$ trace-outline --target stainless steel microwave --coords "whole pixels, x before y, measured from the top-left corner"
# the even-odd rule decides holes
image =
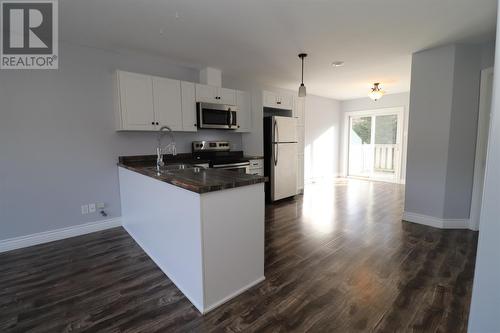
[[[207,129],[224,129],[235,130],[238,128],[237,107],[230,105],[197,102],[197,120],[198,128]]]

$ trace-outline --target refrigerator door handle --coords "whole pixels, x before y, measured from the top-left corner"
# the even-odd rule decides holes
[[[279,153],[279,144],[274,144],[275,147],[273,155],[274,164],[276,167],[278,163]]]
[[[274,119],[274,125],[273,123],[274,129],[274,142],[280,142],[279,137],[279,130],[278,125],[276,119]]]

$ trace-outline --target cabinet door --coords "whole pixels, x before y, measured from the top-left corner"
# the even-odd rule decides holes
[[[295,101],[293,111],[293,116],[298,119],[297,121],[299,126],[304,126],[305,108],[305,97],[294,97]]]
[[[231,105],[235,105],[237,104],[237,100],[236,91],[232,89],[223,88],[219,88],[218,91],[219,103],[224,104]]]
[[[155,128],[154,121],[153,94],[152,81],[150,76],[133,73],[119,71],[117,75],[118,79],[121,120],[121,130],[154,130]]]
[[[277,94],[274,93],[269,91],[263,91],[263,103],[264,107],[269,107],[274,108],[278,107],[277,100],[278,102],[278,98]]]
[[[219,103],[218,94],[218,92],[219,88],[214,86],[207,85],[201,84],[196,84],[196,101],[198,102],[215,103]]]
[[[236,101],[238,108],[237,118],[239,127],[238,126],[237,132],[251,132],[252,122],[252,116],[251,97],[249,93],[241,91],[236,91]]]
[[[174,131],[182,131],[182,120],[181,97],[181,86],[180,81],[165,78],[153,77],[153,86],[154,108],[155,120],[158,124],[158,128],[162,126],[169,126]]]
[[[293,95],[289,94],[280,94],[278,98],[279,98],[278,100],[279,108],[290,110],[294,109],[293,108]]]
[[[182,81],[181,84],[182,108],[182,123],[183,131],[188,131],[192,132],[197,131],[196,114],[195,84],[194,83]]]

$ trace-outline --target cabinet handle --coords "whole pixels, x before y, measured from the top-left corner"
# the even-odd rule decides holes
[[[198,124],[194,124],[194,127],[198,126],[196,125]]]
[[[159,125],[159,122],[156,122],[156,125]]]
[[[155,125],[155,122],[150,123],[153,125]]]

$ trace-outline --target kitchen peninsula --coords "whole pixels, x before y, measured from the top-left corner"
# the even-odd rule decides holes
[[[203,165],[203,161],[169,161],[159,173],[154,166],[154,155],[141,157],[121,157],[118,164],[119,172],[122,213],[122,221],[124,228],[201,313],[205,313],[225,302],[264,280],[264,187],[265,177],[222,170],[194,166]]]

